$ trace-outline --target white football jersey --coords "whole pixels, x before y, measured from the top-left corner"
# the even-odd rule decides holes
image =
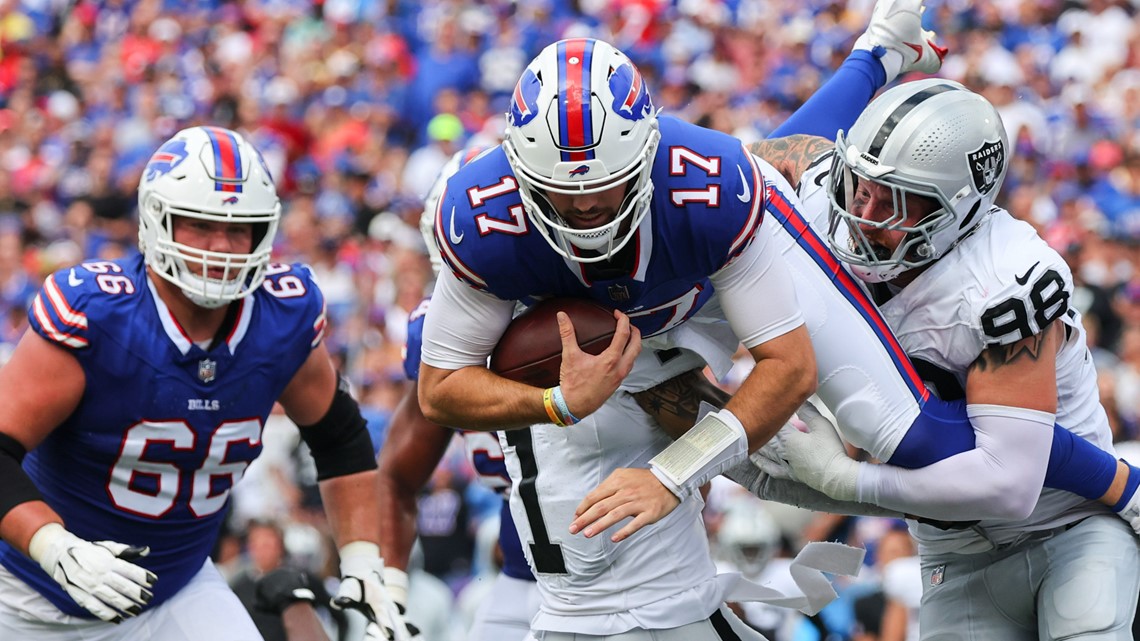
[[[725,600],[718,583],[701,514],[703,501],[698,494],[688,499],[665,518],[617,544],[609,540],[616,527],[588,539],[582,533],[571,535],[568,529],[580,500],[617,468],[648,468],[648,460],[672,442],[626,392],[618,391],[603,407],[576,425],[564,428],[549,424],[501,433],[501,440],[513,486],[509,503],[523,546],[538,583],[542,603],[531,629],[603,635],[616,634],[634,628],[672,628],[708,618]]]
[[[1027,223],[1015,219],[1003,210],[994,210],[958,246],[879,307],[902,345],[916,363],[926,362],[929,371],[942,371],[946,375],[934,384],[943,397],[963,394],[968,369],[988,345],[1010,344],[1036,334],[1052,320],[1065,327],[1065,339],[1057,357],[1058,404],[1055,421],[1100,447],[1112,452],[1112,438],[1106,415],[1100,404],[1095,371],[1078,312],[1068,304],[1073,292],[1072,274],[1061,256],[1049,247]],[[925,552],[965,552],[990,548],[979,529],[997,544],[1009,543],[1028,531],[1046,529],[1071,521],[1074,514],[1095,513],[1099,507],[1069,492],[1045,489],[1032,515],[1024,521],[982,521],[975,530],[943,530],[927,525],[911,525]]]

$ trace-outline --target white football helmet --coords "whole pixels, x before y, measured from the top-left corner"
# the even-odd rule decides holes
[[[743,499],[732,503],[725,513],[723,521],[717,532],[716,539],[722,558],[732,564],[747,578],[754,579],[758,577],[778,551],[781,544],[779,527],[758,500]]]
[[[1009,140],[997,110],[986,99],[955,82],[943,79],[929,79],[898,85],[873,100],[847,133],[839,132],[829,179],[830,208],[828,237],[833,250],[863,281],[888,282],[902,273],[935,261],[947,253],[991,211],[1008,169]],[[895,215],[882,222],[865,221],[847,208],[861,179],[891,188],[895,205]],[[906,194],[931,198],[941,206],[914,225],[907,225]],[[871,243],[863,231],[872,227],[905,232],[906,236],[894,250]]]
[[[434,275],[438,275],[443,263],[439,249],[435,239],[434,228],[440,202],[445,192],[447,181],[463,166],[486,151],[486,147],[469,147],[456,152],[441,169],[424,202],[424,209],[420,216],[419,227],[427,249]]]
[[[272,178],[259,152],[238,133],[218,127],[195,127],[181,130],[155,152],[144,169],[138,192],[139,218],[139,246],[147,264],[156,274],[179,287],[192,302],[205,308],[217,308],[250,294],[262,283],[280,218],[281,208]],[[253,224],[253,246],[250,253],[226,253],[197,249],[174,241],[173,236],[173,216],[182,216],[210,221]],[[220,278],[210,277],[211,268],[224,270]]]
[[[634,236],[636,229],[649,210],[653,187],[650,175],[660,136],[656,113],[641,74],[626,55],[604,41],[580,38],[560,41],[546,47],[526,68],[513,94],[503,146],[518,183],[525,211],[535,226],[557,253],[574,262],[597,262],[609,259]],[[572,228],[551,206],[544,193],[577,194],[594,193],[625,185],[626,195],[613,222],[586,230]],[[600,252],[590,256],[579,256],[575,248]]]

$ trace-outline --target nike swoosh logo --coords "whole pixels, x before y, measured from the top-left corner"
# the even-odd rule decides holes
[[[461,233],[457,234],[454,227],[454,222],[455,208],[453,205],[449,222],[449,239],[454,244],[459,244],[462,240],[465,234]]]
[[[737,194],[737,198],[742,202],[749,202],[751,194],[750,186],[741,166],[738,165],[738,170],[742,179],[743,193]]]
[[[83,283],[83,279],[77,278],[74,267],[69,271],[68,280],[68,284],[72,287],[77,287]]]
[[[922,45],[915,44],[911,43],[902,43],[904,44],[912,49],[918,53],[917,57],[915,61],[920,61],[924,53],[924,49]]]
[[[1040,263],[1040,260],[1032,265],[1023,276],[1015,276],[1016,282],[1020,285],[1025,285],[1028,281],[1030,276],[1034,270]]]

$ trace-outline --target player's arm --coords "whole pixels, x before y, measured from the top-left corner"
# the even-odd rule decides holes
[[[404,625],[401,613],[384,586],[384,565],[379,546],[378,478],[371,440],[357,402],[349,393],[346,385],[340,384],[323,341],[309,355],[278,400],[288,415],[299,427],[302,438],[309,447],[316,466],[321,495],[328,520],[339,549],[342,582],[333,603],[334,607],[358,609],[369,619],[369,625],[390,630]]]
[[[323,341],[314,348],[281,395],[279,401],[289,417],[299,426],[302,438],[309,446],[315,462],[322,496],[330,525],[338,544],[342,546],[353,541],[365,541],[378,545],[379,517],[374,508],[377,503],[377,474],[371,441],[358,405],[345,386],[338,385],[338,379]]]
[[[36,446],[76,409],[85,391],[85,374],[77,359],[70,353],[29,330],[25,333],[9,361],[0,371],[0,392],[6,400],[0,406],[0,485],[4,490],[0,497],[0,537],[38,562],[48,575],[61,584],[77,603],[105,621],[117,622],[137,614],[152,597],[150,590],[156,575],[128,561],[146,554],[147,550],[109,541],[91,542],[79,538],[64,528],[62,518],[47,504],[20,465],[24,455]]]
[[[984,518],[1025,518],[1031,513],[1041,492],[1049,458],[1057,400],[1056,379],[1056,358],[1064,333],[1063,324],[1054,321],[1040,333],[1010,344],[987,346],[968,370],[966,387],[967,413],[976,434],[977,445],[974,449],[917,470],[906,470],[892,466],[865,466],[859,477],[859,498],[921,516],[960,520]]]
[[[515,304],[467,287],[445,268],[439,275],[425,323],[419,382],[419,402],[425,417],[438,424],[485,431],[520,428],[551,421],[547,412],[543,389],[504,379],[486,368],[486,359],[510,322]],[[583,418],[597,410],[616,390],[632,367],[640,348],[640,334],[623,313],[615,312],[617,326],[609,347],[595,357],[579,349],[570,321],[565,314],[559,314],[559,327],[563,348],[559,387],[572,415]]]
[[[718,409],[724,407],[730,397],[728,393],[715,385],[700,369],[686,372],[646,390],[634,393],[633,397],[643,411],[653,417],[669,436],[675,439],[687,432],[697,421],[701,402],[707,403]]]
[[[770,138],[753,143],[748,149],[751,153],[772,165],[798,191],[801,178],[806,171],[825,154],[834,149],[834,142],[825,138],[802,134],[794,134],[783,137]]]
[[[593,536],[626,518],[634,517],[610,538],[617,543],[645,526],[661,519],[711,478],[740,464],[769,440],[816,387],[816,368],[811,342],[780,254],[767,248],[765,234],[756,234],[752,242],[733,260],[711,277],[729,324],[756,361],[756,365],[723,409],[705,414],[696,425],[650,461],[650,469],[618,469],[587,495],[579,505],[569,531]]]
[[[798,479],[836,499],[869,502],[917,516],[958,521],[995,518],[1023,519],[1032,512],[1043,485],[1053,434],[1053,422],[1057,403],[1055,361],[1064,331],[1061,323],[1053,322],[1040,333],[1009,344],[987,346],[967,371],[967,413],[978,440],[975,448],[916,469],[859,463],[848,458],[830,422],[809,406],[799,412],[809,431],[784,430],[780,436],[782,454]]]
[[[440,426],[427,420],[420,410],[417,398],[418,383],[413,380],[398,405],[392,417],[385,442],[378,457],[379,491],[380,544],[387,560],[385,583],[397,604],[407,603],[407,568],[410,554],[416,535],[417,498],[445,453],[455,433],[452,429]]]
[[[8,363],[0,369],[0,391],[6,400],[0,406],[0,483],[5,489],[0,504],[0,535],[18,550],[27,554],[29,542],[36,531],[48,523],[63,523],[62,518],[43,501],[38,491],[19,465],[24,455],[36,446],[75,410],[85,390],[85,374],[74,356],[29,330],[22,338]]]

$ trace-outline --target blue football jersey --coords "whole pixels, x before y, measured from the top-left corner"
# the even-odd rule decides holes
[[[491,432],[461,432],[466,441],[469,461],[481,481],[504,496],[498,540],[503,557],[503,572],[512,578],[534,580],[523,551],[504,490],[510,486],[510,479],[497,433]],[[426,299],[410,314],[404,356],[404,369],[409,380],[418,380],[424,320],[431,299]]]
[[[154,291],[141,256],[126,260],[90,262],[49,275],[30,309],[31,330],[74,355],[86,375],[86,389],[77,409],[25,458],[24,467],[50,506],[62,516],[68,529],[86,540],[108,540],[150,547],[150,555],[136,562],[157,575],[151,608],[171,597],[199,571],[212,549],[227,508],[230,490],[261,451],[262,427],[277,398],[320,341],[325,327],[324,298],[306,266],[270,265],[264,285],[236,304],[236,318],[231,330],[208,351],[191,341]],[[0,562],[67,614],[90,618],[36,563],[6,544],[0,543]]]
[[[708,301],[713,292],[709,277],[746,249],[763,218],[765,188],[759,169],[738,139],[663,115],[659,119],[661,139],[652,167],[654,190],[649,213],[626,249],[633,256],[620,270],[600,268],[563,259],[547,243],[524,212],[517,181],[501,147],[488,151],[464,166],[451,178],[436,214],[435,236],[445,262],[456,276],[469,285],[504,299],[528,302],[547,297],[589,298],[627,313],[644,337],[661,333],[687,320]]]

